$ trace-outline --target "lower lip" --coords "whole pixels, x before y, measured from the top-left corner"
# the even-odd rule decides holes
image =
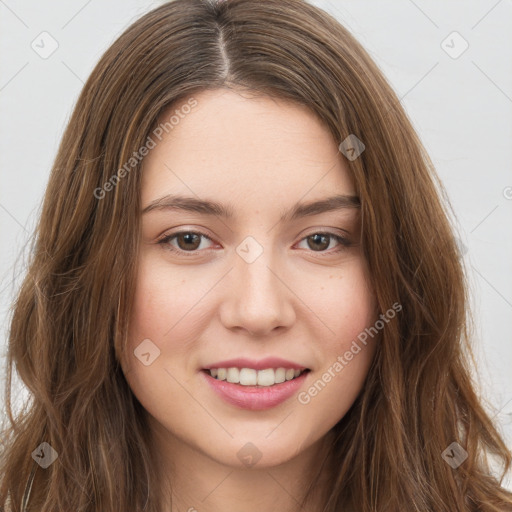
[[[304,382],[309,371],[305,371],[298,377],[282,383],[267,387],[245,386],[228,382],[214,378],[207,371],[200,371],[208,383],[216,393],[227,402],[242,409],[255,410],[265,410],[276,406],[282,403],[296,393]]]

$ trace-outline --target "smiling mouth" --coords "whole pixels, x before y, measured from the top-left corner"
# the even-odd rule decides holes
[[[263,387],[269,387],[289,381],[293,380],[305,373],[310,371],[308,368],[304,369],[269,368],[261,370],[257,370],[250,368],[241,368],[232,367],[228,368],[213,368],[201,370],[214,379],[224,381],[242,386]]]

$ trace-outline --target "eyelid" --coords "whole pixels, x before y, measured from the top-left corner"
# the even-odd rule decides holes
[[[305,235],[302,235],[301,240],[306,237],[310,236],[314,234],[329,234],[333,236],[340,236],[346,238],[350,237],[351,233],[347,230],[342,228],[330,228],[318,227],[314,227],[307,230]],[[337,231],[342,233],[337,233]]]
[[[329,236],[338,242],[339,247],[325,251],[315,251],[311,250],[307,252],[315,253],[320,257],[334,255],[351,246],[354,245],[349,238],[350,234],[348,231],[341,228],[336,228],[344,234],[339,234],[334,231],[335,228],[325,228],[314,227],[307,233],[301,236],[297,244],[302,242],[309,237],[317,234]],[[161,245],[170,252],[189,257],[193,257],[206,251],[207,253],[211,248],[200,250],[186,251],[171,245],[170,241],[181,234],[195,234],[212,242],[217,243],[208,235],[200,230],[184,228],[174,232],[166,233],[157,239],[156,243]]]
[[[308,229],[305,234],[301,235],[300,241],[306,237],[310,236],[314,234],[329,234],[333,236],[338,236],[337,231],[341,232],[340,237],[347,238],[351,236],[350,231],[342,228],[328,228],[319,226],[315,226]],[[174,236],[185,233],[190,233],[200,235],[209,240],[214,241],[212,236],[208,234],[200,229],[194,228],[188,228],[184,227],[186,228],[181,228],[177,231],[173,231],[165,232],[157,238],[156,242],[160,241],[171,236]]]

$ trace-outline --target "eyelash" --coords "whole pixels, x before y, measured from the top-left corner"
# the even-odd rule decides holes
[[[186,256],[187,257],[191,257],[202,251],[197,249],[190,251],[185,251],[175,247],[170,244],[170,241],[183,234],[190,234],[197,235],[213,242],[213,240],[207,235],[200,232],[188,230],[184,230],[162,237],[157,243],[165,249],[177,254]],[[314,232],[301,239],[300,242],[315,235],[321,235],[330,237],[335,239],[340,245],[338,249],[326,251],[310,251],[320,255],[320,256],[336,254],[351,246],[351,242],[346,237],[330,232]]]

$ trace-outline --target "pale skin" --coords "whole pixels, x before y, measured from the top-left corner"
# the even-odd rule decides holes
[[[344,416],[360,392],[375,351],[375,342],[370,342],[305,405],[295,395],[275,407],[261,411],[246,410],[227,403],[206,385],[201,371],[207,364],[236,357],[261,359],[273,355],[302,364],[310,370],[300,391],[307,391],[349,348],[352,341],[378,317],[360,242],[360,209],[347,207],[280,222],[280,217],[297,203],[306,203],[338,195],[357,195],[344,158],[328,129],[304,106],[226,89],[196,93],[197,104],[144,158],[141,197],[142,209],[170,193],[219,202],[233,209],[233,218],[167,208],[155,208],[142,215],[141,247],[129,342],[122,364],[129,386],[146,410],[160,458],[158,467],[172,483],[173,505],[166,503],[165,511],[224,512],[274,510],[297,512],[304,490],[320,463],[320,448],[329,446],[331,429]],[[134,355],[134,349],[146,338],[159,348],[161,354],[147,367]],[[235,250],[250,235],[264,251],[250,264]],[[249,442],[262,457],[249,468],[237,454]],[[176,237],[160,244],[164,236],[179,232],[200,233],[205,237]],[[320,510],[322,484],[307,510]],[[336,235],[347,238],[348,247],[337,240]]]

